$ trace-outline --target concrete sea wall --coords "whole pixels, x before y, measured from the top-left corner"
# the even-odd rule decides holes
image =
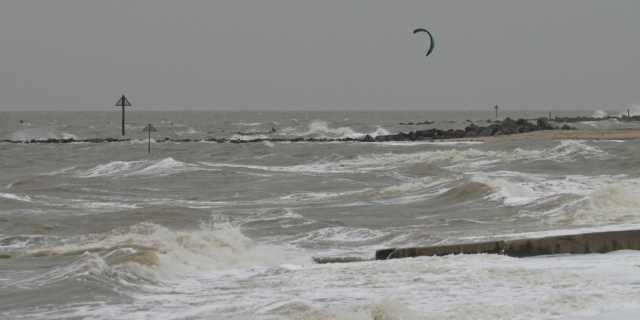
[[[604,253],[612,251],[625,249],[640,250],[640,230],[626,230],[624,231],[614,231],[558,236],[530,239],[505,240],[465,244],[408,248],[394,248],[377,250],[375,258],[379,260],[424,256],[440,256],[452,254],[470,254],[485,253],[500,254],[515,257],[525,257],[541,255],[570,253],[571,254]]]

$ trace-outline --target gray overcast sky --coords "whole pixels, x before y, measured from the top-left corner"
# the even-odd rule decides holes
[[[0,5],[0,110],[119,110],[114,105],[123,93],[134,104],[129,110],[412,110],[490,109],[496,104],[505,110],[623,110],[640,103],[640,1],[515,1],[124,1],[26,1],[3,1]],[[435,37],[435,50],[427,58],[428,35],[411,33],[416,28],[427,28]]]

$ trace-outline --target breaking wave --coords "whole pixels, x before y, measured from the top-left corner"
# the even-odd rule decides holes
[[[233,136],[228,139],[232,140],[236,140],[247,141],[262,139],[268,139],[270,138],[266,135],[262,134],[242,135],[238,134],[234,134]]]
[[[0,193],[0,197],[9,199],[21,201],[26,202],[31,202],[31,198],[28,196],[20,196],[12,194],[6,193]]]
[[[483,151],[471,148],[466,150],[457,150],[459,149],[428,151],[406,154],[391,153],[379,154],[368,154],[358,155],[352,158],[337,159],[333,155],[309,164],[290,166],[265,166],[200,162],[200,164],[215,167],[229,167],[244,168],[278,172],[338,173],[347,172],[367,172],[417,164],[428,164],[461,165],[477,167],[502,161],[511,161],[535,159],[535,157],[541,155],[544,151],[529,151],[518,148],[512,151]]]
[[[177,161],[169,157],[163,159],[154,161],[146,160],[126,162],[127,161],[115,161],[86,170],[80,171],[76,173],[76,177],[82,178],[105,177],[140,176],[164,176],[176,173],[189,171],[200,170],[198,165]]]
[[[324,121],[317,120],[312,122],[309,126],[309,130],[301,135],[319,135],[320,137],[335,138],[357,138],[363,135],[355,132],[349,127],[329,128],[328,124]]]
[[[282,250],[256,245],[237,228],[220,219],[213,218],[209,221],[202,222],[198,230],[173,230],[163,226],[151,223],[143,223],[117,229],[105,234],[94,234],[74,237],[65,244],[51,248],[9,253],[12,258],[64,255],[91,255],[91,263],[82,263],[82,268],[72,268],[76,273],[81,271],[102,274],[108,273],[129,274],[146,279],[156,280],[169,279],[204,271],[217,271],[265,266],[274,266],[292,261],[311,263],[311,258],[289,256]],[[57,273],[66,273],[58,269]]]
[[[594,191],[582,200],[577,207],[569,213],[555,217],[551,220],[556,223],[567,223],[577,225],[598,225],[616,223],[616,224],[633,223],[640,221],[640,212],[637,211],[640,206],[640,200],[637,193],[631,192],[628,186],[620,184],[612,184]]]

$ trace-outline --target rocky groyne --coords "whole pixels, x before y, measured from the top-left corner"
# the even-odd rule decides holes
[[[155,140],[156,143],[163,142],[205,142],[228,143],[244,143],[268,141],[269,142],[320,142],[343,141],[375,142],[398,141],[427,141],[447,139],[474,138],[479,138],[493,136],[509,135],[542,130],[576,130],[576,128],[566,125],[560,127],[554,122],[550,121],[546,118],[537,118],[535,124],[528,120],[522,119],[515,120],[508,118],[498,123],[493,123],[487,126],[478,126],[473,123],[461,130],[448,129],[450,130],[432,129],[411,131],[408,133],[401,132],[397,134],[372,136],[368,135],[361,139],[347,138],[326,139],[324,138],[309,138],[305,139],[301,137],[291,138],[271,138],[241,139],[219,138],[197,139],[179,139],[175,140],[167,137],[162,140]],[[131,141],[131,139],[102,138],[82,139],[58,139],[51,138],[44,140],[1,140],[0,142],[9,143],[25,143],[29,144],[42,143],[98,143],[121,142]],[[248,137],[259,134],[262,135],[275,133],[250,133],[236,132],[235,134]]]

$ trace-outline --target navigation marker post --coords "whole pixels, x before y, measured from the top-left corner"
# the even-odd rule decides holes
[[[150,152],[150,134],[152,131],[155,132],[157,131],[153,125],[152,124],[148,124],[143,130],[144,131],[148,131],[149,133],[148,151],[149,154]]]
[[[498,106],[497,105],[493,108],[495,108],[496,114],[496,120],[498,117]]]
[[[125,133],[125,106],[131,106],[131,105],[124,95],[118,101],[115,106],[122,106],[122,134],[124,137]]]

